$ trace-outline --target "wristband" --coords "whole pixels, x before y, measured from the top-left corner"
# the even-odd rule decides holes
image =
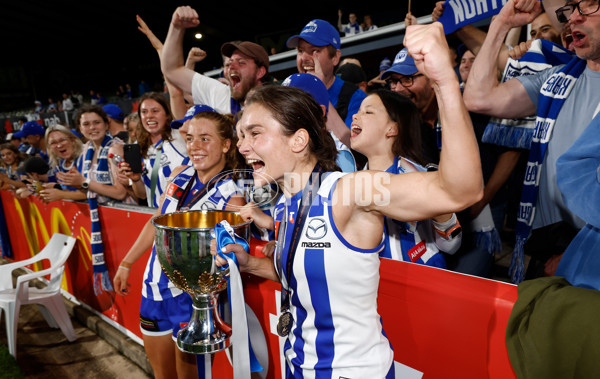
[[[445,231],[441,231],[436,229],[436,232],[443,238],[447,240],[450,240],[456,237],[462,233],[462,228],[458,222],[457,224],[450,228]]]
[[[459,235],[462,231],[462,228],[455,214],[448,220],[443,222],[439,222],[432,220],[436,232],[445,239],[448,240],[452,239]]]
[[[433,224],[436,229],[436,230],[443,231],[448,229],[458,223],[458,221],[455,213],[453,213],[451,217],[447,220],[442,222],[439,222],[433,219],[432,220]]]
[[[130,271],[130,268],[128,268],[124,266],[121,266],[120,264],[119,269],[123,269],[129,271]]]
[[[121,261],[119,268],[122,268],[129,271],[132,265],[133,264],[125,261]]]

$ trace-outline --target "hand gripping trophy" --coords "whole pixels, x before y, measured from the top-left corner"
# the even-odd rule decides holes
[[[217,300],[221,292],[227,288],[227,279],[229,268],[223,270],[217,267],[210,252],[211,234],[216,224],[224,221],[231,225],[236,235],[248,241],[250,237],[250,222],[245,222],[238,213],[223,211],[186,211],[161,215],[151,219],[155,229],[155,244],[158,258],[164,272],[174,285],[191,296],[193,300],[193,312],[190,321],[186,327],[180,330],[177,336],[177,346],[184,352],[195,354],[211,354],[229,348],[232,329],[223,319],[225,314],[219,310],[227,307],[220,307]]]

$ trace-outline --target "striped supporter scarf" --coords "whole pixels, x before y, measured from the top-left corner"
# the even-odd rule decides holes
[[[98,204],[97,193],[88,190],[87,195],[90,212],[91,224],[91,241],[94,282],[94,291],[96,295],[102,294],[102,290],[109,291],[113,290],[104,259],[104,251],[101,233],[101,224],[98,211]],[[90,176],[90,171],[95,151],[94,144],[89,142],[83,155],[83,167],[77,167],[85,178],[93,179],[102,184],[112,184],[108,161],[108,152],[109,148],[112,144],[112,139],[108,134],[102,142],[101,146],[97,159],[97,166],[95,172],[95,178]]]
[[[573,55],[570,51],[547,40],[538,39],[533,42],[530,48],[524,56],[518,60],[511,59],[510,57],[506,65],[502,80],[504,82],[516,77],[536,74],[548,68],[562,64],[566,64],[572,59]],[[529,149],[536,123],[536,119],[533,115],[528,117],[513,119],[504,119],[492,117],[484,132],[481,142],[494,144],[511,148]]]
[[[70,167],[66,165],[66,160],[64,159],[59,159],[58,165],[54,168],[55,171],[54,176],[58,172],[66,173],[69,172],[76,162],[73,162]],[[70,186],[62,184],[60,184],[62,189],[65,190],[71,191],[75,191],[78,189],[77,188]]]
[[[524,246],[531,232],[531,227],[535,214],[535,208],[538,195],[540,174],[542,169],[542,164],[555,121],[565,101],[574,87],[576,81],[584,70],[586,66],[586,61],[575,57],[561,69],[549,77],[543,85],[540,91],[537,114],[534,131],[532,135],[530,152],[524,179],[516,226],[516,242],[509,270],[513,283],[517,284],[524,280]]]

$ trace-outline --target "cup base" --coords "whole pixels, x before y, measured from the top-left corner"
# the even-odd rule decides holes
[[[184,328],[178,333],[177,340],[177,346],[181,351],[192,354],[212,354],[223,350],[227,348],[231,345],[230,337],[223,333],[215,338],[211,338],[210,340],[198,340],[193,331]]]

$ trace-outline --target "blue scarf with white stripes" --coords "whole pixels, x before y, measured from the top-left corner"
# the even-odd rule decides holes
[[[552,131],[557,117],[565,101],[574,87],[576,81],[586,68],[586,61],[576,57],[557,72],[550,76],[543,85],[540,91],[535,128],[532,136],[530,152],[524,179],[516,226],[516,242],[509,270],[513,283],[519,284],[524,278],[524,246],[531,232],[531,227],[535,214],[535,208],[538,195],[540,177],[542,169],[542,165]]]
[[[502,80],[504,82],[516,77],[536,74],[551,67],[563,64],[567,64],[573,57],[573,53],[566,49],[547,40],[538,39],[533,42],[530,48],[524,56],[518,60],[511,59],[510,57],[506,65]],[[536,116],[532,115],[528,117],[513,119],[507,119],[492,117],[487,125],[482,138],[482,142],[486,143],[490,143],[510,148],[529,149],[535,125]]]
[[[94,281],[94,291],[96,295],[102,294],[102,290],[109,291],[113,291],[107,268],[104,259],[104,251],[101,233],[101,224],[98,211],[98,204],[97,193],[88,190],[87,195],[90,212],[91,224],[91,238],[92,258]],[[83,166],[78,168],[85,178],[93,179],[102,184],[112,184],[108,161],[108,151],[112,143],[112,137],[106,135],[97,156],[97,164],[95,172],[95,178],[90,178],[90,171],[95,151],[94,143],[89,142],[85,154],[81,154],[84,158],[83,162],[79,161],[78,167],[83,163]]]
[[[58,172],[66,173],[70,171],[74,164],[75,166],[77,162],[73,162],[68,168],[66,165],[66,159],[59,159],[58,165],[54,168],[55,170],[54,176]],[[64,190],[73,191],[77,191],[78,189],[74,187],[63,184],[60,184],[62,189]]]

